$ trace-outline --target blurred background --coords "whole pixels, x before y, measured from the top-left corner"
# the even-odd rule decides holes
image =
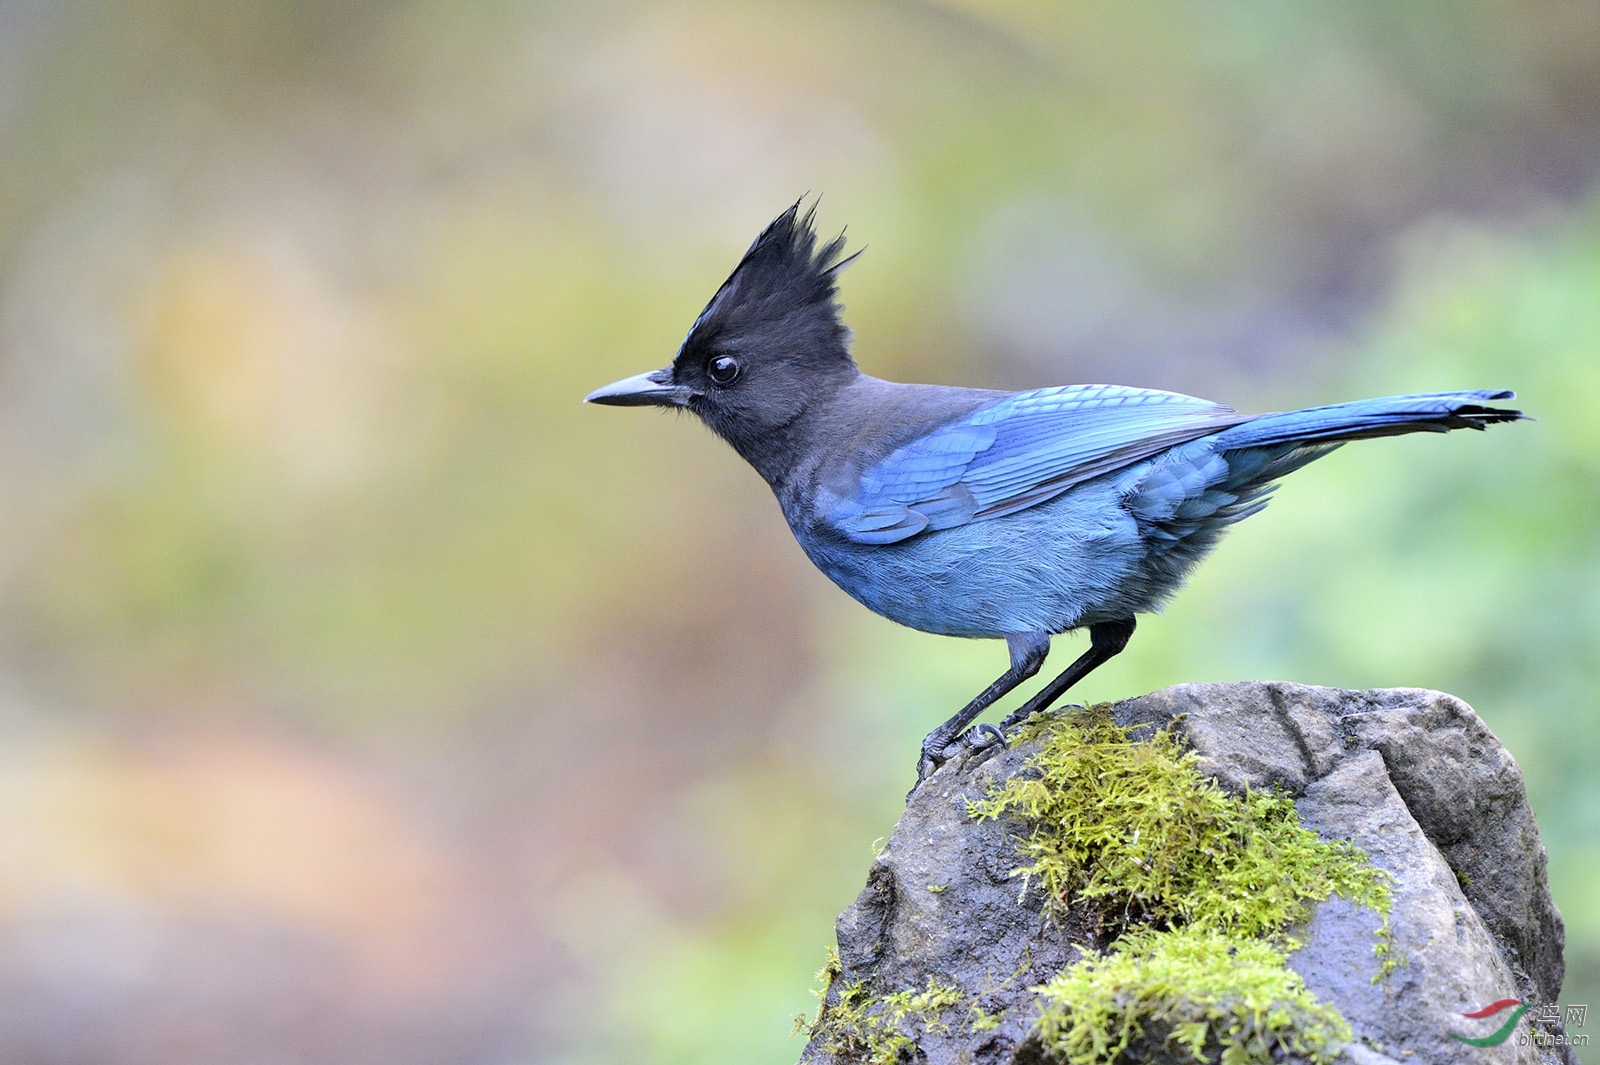
[[[1268,511],[1235,530],[1176,603],[1075,694],[1096,701],[1185,681],[1249,678],[1448,689],[1472,703],[1524,768],[1568,930],[1566,1003],[1600,1003],[1600,4],[1567,0],[1066,5],[1045,0],[780,4],[403,0],[2,0],[0,31],[0,1060],[21,1063],[785,1063],[833,927],[902,806],[920,737],[1004,668],[1004,647],[919,635],[868,614],[810,568],[755,473],[691,420],[581,406],[590,388],[670,361],[680,337],[758,229],[803,192],[822,193],[818,224],[868,250],[842,277],[859,363],[876,376],[1016,388],[1100,380],[1163,387],[1263,411],[1407,390],[1510,386],[1539,421],[1472,434],[1359,443],[1294,476]]]

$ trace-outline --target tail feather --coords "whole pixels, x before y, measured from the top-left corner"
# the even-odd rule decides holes
[[[1481,430],[1491,424],[1525,419],[1522,411],[1484,403],[1516,398],[1514,392],[1482,390],[1420,394],[1375,398],[1281,413],[1265,414],[1221,432],[1212,438],[1221,450],[1266,447],[1282,444],[1330,443],[1424,431],[1444,432],[1466,428]]]
[[[1524,419],[1521,411],[1484,404],[1515,398],[1510,391],[1467,391],[1379,398],[1288,412],[1263,415],[1166,452],[1148,464],[1137,467],[1123,502],[1137,521],[1146,547],[1145,576],[1156,598],[1167,596],[1231,525],[1264,509],[1277,480],[1352,440],[1422,431],[1444,432],[1460,428],[1482,429],[1489,424]]]

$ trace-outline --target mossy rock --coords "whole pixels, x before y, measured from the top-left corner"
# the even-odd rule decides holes
[[[1514,763],[1470,709],[1451,697],[1423,691],[1346,692],[1281,684],[1187,685],[1101,709],[1038,720],[1007,748],[945,766],[916,791],[855,904],[838,921],[838,954],[823,974],[826,989],[801,1062],[941,1063],[1279,1061],[1457,1060],[1463,1047],[1450,1033],[1481,1035],[1459,1014],[1505,996],[1555,1003],[1560,979],[1560,924],[1545,883],[1543,854]],[[1510,1042],[1495,1061],[1568,1061]]]

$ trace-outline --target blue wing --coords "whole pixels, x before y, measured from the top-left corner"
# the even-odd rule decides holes
[[[1057,496],[1077,484],[1140,461],[1166,449],[1245,421],[1233,408],[1179,394],[1117,386],[1081,384],[1014,394],[907,444],[864,471],[850,497],[832,496],[822,517],[837,531],[858,544],[888,544],[927,530],[937,530],[1014,512]]]

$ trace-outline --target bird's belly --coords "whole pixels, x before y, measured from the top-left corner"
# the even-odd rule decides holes
[[[796,533],[813,562],[847,593],[878,614],[922,631],[963,637],[998,637],[1017,632],[1058,632],[1154,608],[1138,576],[1144,553],[1136,521],[1120,505],[1112,484],[1092,483],[1049,502],[1000,518],[981,520],[886,545],[868,545]]]

